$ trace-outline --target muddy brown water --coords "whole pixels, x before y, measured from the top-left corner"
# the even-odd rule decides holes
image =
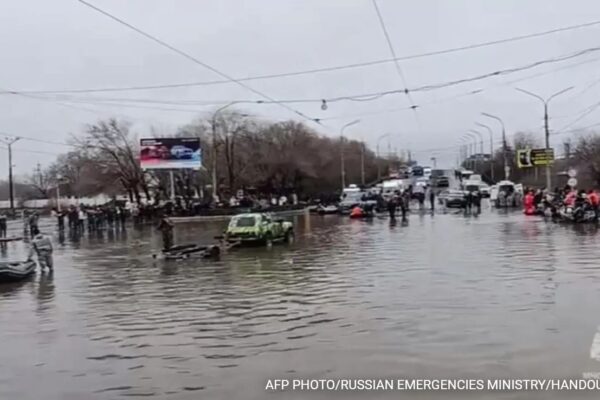
[[[27,282],[0,286],[0,399],[120,399],[139,397],[162,399],[448,398],[445,393],[386,393],[264,392],[268,378],[381,377],[425,377],[482,378],[505,377],[580,378],[584,372],[600,371],[600,362],[590,359],[590,348],[600,322],[600,240],[597,226],[563,226],[513,212],[487,211],[477,218],[458,215],[410,215],[408,225],[391,226],[386,218],[367,222],[333,216],[296,218],[296,242],[292,245],[238,249],[223,255],[219,261],[195,260],[172,262],[151,259],[159,244],[159,236],[149,228],[110,232],[74,240],[54,234],[56,273],[52,276],[38,274]],[[221,223],[178,225],[177,242],[208,241],[223,228]],[[471,398],[525,398],[523,393],[468,393]],[[527,398],[573,398],[571,393],[530,393]],[[3,249],[5,257],[18,255],[18,243]]]

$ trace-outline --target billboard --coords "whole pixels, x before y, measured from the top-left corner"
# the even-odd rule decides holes
[[[199,138],[146,138],[140,140],[140,163],[142,169],[180,169],[184,168],[193,169],[200,169],[202,166],[200,143]]]
[[[546,149],[527,149],[517,150],[517,162],[519,168],[523,168],[539,166],[544,166],[552,164],[554,160],[554,150],[550,148]]]

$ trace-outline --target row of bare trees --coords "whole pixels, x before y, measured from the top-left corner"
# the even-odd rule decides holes
[[[212,182],[213,164],[216,168],[219,195],[223,197],[242,189],[252,188],[259,192],[276,194],[295,192],[300,195],[310,196],[340,190],[341,180],[340,152],[343,147],[346,160],[346,183],[361,183],[361,166],[364,166],[365,182],[376,179],[378,159],[360,141],[346,140],[342,144],[339,138],[330,138],[318,134],[303,123],[293,121],[277,122],[258,120],[237,112],[226,112],[209,119],[199,119],[178,129],[173,136],[186,137],[199,137],[204,167],[201,171],[180,170],[175,173],[175,186],[177,194],[188,198],[205,192]],[[167,171],[142,171],[139,161],[139,138],[153,135],[133,132],[126,121],[108,119],[89,125],[85,131],[70,138],[72,150],[59,156],[55,162],[47,168],[32,175],[28,183],[36,189],[38,197],[51,197],[59,184],[62,194],[69,196],[87,196],[103,193],[111,195],[125,193],[134,201],[167,197],[169,190],[169,176]]]

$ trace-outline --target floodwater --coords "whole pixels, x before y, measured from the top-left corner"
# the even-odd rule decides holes
[[[156,261],[149,256],[159,247],[159,236],[149,228],[110,233],[57,245],[54,276],[40,275],[19,285],[0,285],[0,399],[39,400],[122,399],[140,396],[156,399],[254,399],[411,398],[560,399],[577,397],[598,398],[597,393],[385,393],[265,392],[268,378],[434,378],[581,378],[583,373],[600,371],[600,362],[590,359],[590,349],[600,321],[600,235],[596,226],[563,226],[513,212],[487,210],[478,218],[452,214],[410,214],[408,225],[389,226],[389,220],[359,221],[336,216],[296,218],[296,243],[265,248],[234,249],[219,260]],[[177,242],[209,241],[224,224],[177,225]],[[13,243],[7,250],[9,256],[18,250]]]

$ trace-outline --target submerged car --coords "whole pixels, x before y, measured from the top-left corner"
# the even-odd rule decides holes
[[[230,222],[225,233],[225,239],[228,241],[238,241],[242,243],[253,243],[270,245],[275,242],[292,242],[294,236],[293,225],[291,222],[282,220],[273,220],[270,215],[262,213],[249,213],[245,214],[240,214],[233,217]]]
[[[464,191],[458,190],[446,190],[442,192],[438,197],[438,201],[446,207],[451,208],[461,208],[465,206],[466,202],[465,195]]]

